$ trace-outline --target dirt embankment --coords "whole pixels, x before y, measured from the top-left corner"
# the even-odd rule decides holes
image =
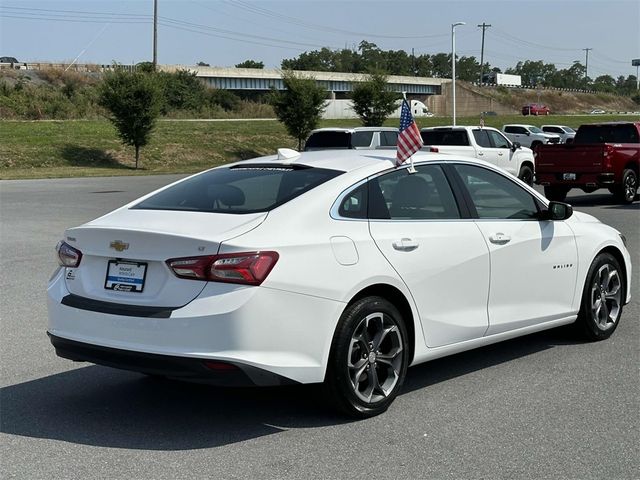
[[[540,90],[502,87],[479,87],[469,84],[463,84],[465,89],[476,94],[489,97],[503,106],[512,108],[516,112],[520,111],[523,105],[531,103],[542,103],[548,106],[554,114],[581,114],[588,113],[595,109],[601,109],[607,112],[635,112],[640,111],[640,105],[636,104],[630,97],[604,93],[586,93],[564,90]]]

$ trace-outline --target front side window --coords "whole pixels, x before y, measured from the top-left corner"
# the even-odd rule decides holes
[[[173,210],[238,214],[262,212],[268,211],[281,205],[327,181],[344,172],[332,170],[299,166],[287,166],[263,164],[253,164],[214,169],[195,176],[166,189],[136,204],[132,209]]]
[[[462,179],[464,185],[468,191],[479,218],[484,219],[536,219],[538,215],[538,207],[532,195],[514,182],[495,172],[485,168],[471,165],[455,165],[456,170]]]
[[[410,175],[406,169],[398,170],[373,179],[369,183],[369,218],[376,219],[422,220],[433,219],[456,219],[461,217],[450,186],[440,166],[436,165],[426,165],[416,167],[417,172]]]
[[[498,132],[492,130],[488,130],[487,132],[493,143],[494,148],[510,148],[510,142],[503,135]]]

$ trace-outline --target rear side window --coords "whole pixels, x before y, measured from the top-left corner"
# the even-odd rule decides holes
[[[441,168],[435,165],[416,166],[417,173],[408,174],[406,169],[401,169],[373,179],[369,182],[369,219],[418,220],[449,219],[456,219],[460,218],[458,207],[448,182]]]
[[[611,124],[609,125],[584,125],[579,128],[574,139],[574,144],[620,143],[640,143],[637,128],[632,124]]]
[[[438,145],[461,146],[468,146],[469,142],[467,132],[463,130],[428,130],[420,132],[425,145]]]
[[[474,130],[473,129],[473,133],[476,143],[480,146],[488,148],[492,147],[492,145],[487,132],[486,130],[478,129]]]
[[[335,148],[333,149],[341,148],[346,149],[350,148],[351,135],[349,132],[335,131],[324,131],[314,133],[310,136],[305,145],[305,150],[319,148]]]
[[[296,166],[247,165],[212,170],[193,177],[158,193],[135,205],[133,209],[168,210],[176,210],[238,214],[262,212],[271,210],[339,175],[343,172],[333,170]]]
[[[381,132],[380,133],[380,146],[396,146],[397,142],[398,132],[388,131],[383,131]]]
[[[371,144],[373,136],[374,131],[362,131],[360,132],[354,132],[351,136],[351,147],[369,147]]]

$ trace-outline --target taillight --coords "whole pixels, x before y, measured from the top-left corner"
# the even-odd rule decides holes
[[[612,155],[614,151],[613,145],[605,144],[603,154],[605,164],[605,168],[610,169],[612,168]]]
[[[82,258],[82,252],[63,241],[61,241],[57,244],[56,248],[58,259],[59,265],[66,267],[78,267]]]
[[[429,152],[436,153],[440,152],[439,151],[439,148],[431,146],[430,148],[429,146]]]
[[[207,281],[211,281],[252,285],[260,285],[266,278],[276,263],[279,257],[278,252],[267,251],[265,252],[247,252],[218,255],[170,259],[165,262],[176,276],[180,278]]]

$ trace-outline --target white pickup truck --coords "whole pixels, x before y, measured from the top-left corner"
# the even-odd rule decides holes
[[[533,185],[534,173],[534,158],[532,150],[525,147],[521,147],[519,143],[513,143],[498,130],[490,127],[468,126],[449,126],[445,127],[433,127],[420,129],[424,144],[423,150],[429,151],[468,156],[486,161],[502,168],[523,181],[529,185]]]

